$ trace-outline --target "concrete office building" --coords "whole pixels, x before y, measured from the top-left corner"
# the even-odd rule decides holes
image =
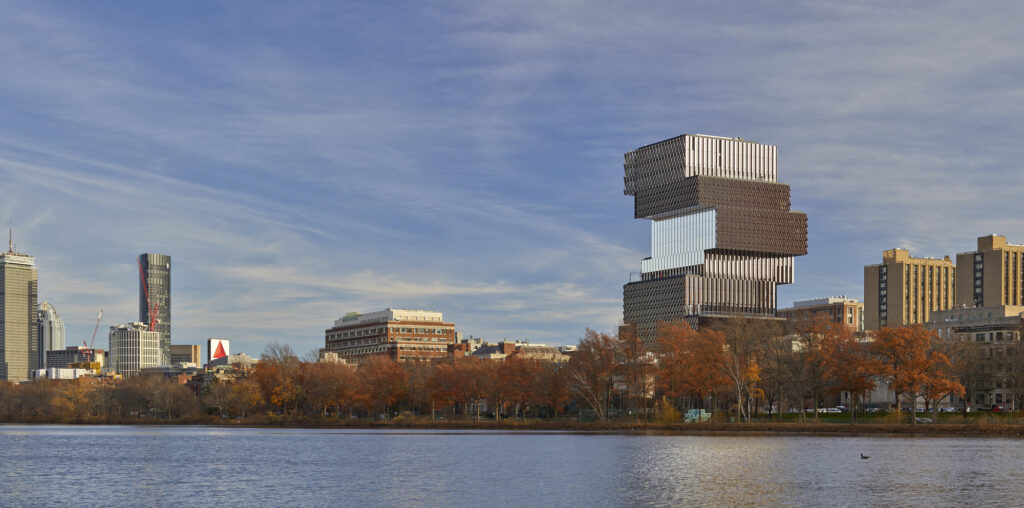
[[[634,196],[634,218],[651,220],[651,256],[641,261],[641,273],[624,286],[624,323],[634,325],[647,346],[653,345],[657,322],[686,319],[693,327],[716,317],[742,317],[775,318],[777,305],[777,285],[794,282],[794,257],[807,253],[807,216],[790,210],[790,186],[777,182],[777,147],[731,138],[686,134],[626,152],[624,164],[624,194]]]
[[[932,312],[953,308],[954,299],[955,269],[949,255],[941,259],[911,257],[906,249],[897,248],[883,251],[883,263],[864,267],[864,296],[865,330],[875,331],[883,327],[893,327],[927,323]]]
[[[46,302],[39,303],[38,326],[38,341],[39,343],[38,352],[40,359],[39,368],[43,369],[48,367],[46,360],[46,352],[62,350],[65,348],[65,327],[63,321],[58,313],[50,303]]]
[[[0,381],[22,381],[29,380],[32,372],[40,367],[38,332],[37,279],[37,269],[33,257],[15,252],[11,242],[7,253],[0,253]]]
[[[125,377],[138,375],[141,369],[161,366],[161,337],[159,332],[149,331],[147,325],[141,321],[111,326],[109,334],[109,349],[110,359],[108,364],[109,369]]]
[[[173,366],[180,364],[195,364],[196,366],[201,365],[200,345],[171,345],[171,356],[170,365]]]
[[[989,307],[1005,305],[1016,306],[1024,305],[1024,245],[1008,244],[1006,238],[1000,235],[990,235],[977,238],[978,249],[972,252],[960,253],[956,255],[956,306],[979,307]]]
[[[778,316],[793,322],[808,322],[814,320],[823,319],[833,323],[842,324],[852,332],[859,332],[864,330],[864,323],[863,314],[864,305],[856,299],[842,296],[838,297],[830,297],[799,301],[795,301],[792,307],[778,310]]]
[[[363,314],[351,312],[334,322],[334,326],[325,332],[325,347],[319,351],[322,358],[326,352],[336,353],[341,359],[361,361],[372,355],[386,355],[399,362],[432,360],[448,357],[449,344],[454,344],[456,339],[454,324],[443,321],[443,313],[423,310],[389,309]]]
[[[156,323],[153,331],[158,332],[160,337],[159,345],[160,349],[160,356],[159,365],[170,365],[171,359],[171,257],[167,255],[143,253],[138,258],[149,294],[149,301],[156,310]],[[147,303],[145,290],[142,280],[139,280],[139,322],[150,324],[150,309]]]

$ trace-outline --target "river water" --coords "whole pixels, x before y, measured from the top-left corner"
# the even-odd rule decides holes
[[[1024,439],[992,438],[750,436],[730,437],[529,432],[295,429],[191,427],[0,425],[0,506],[209,506],[668,506],[691,505],[734,506],[911,506],[1024,505]]]

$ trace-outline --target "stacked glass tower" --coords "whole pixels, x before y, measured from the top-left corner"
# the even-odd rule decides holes
[[[684,319],[696,328],[705,317],[774,317],[776,309],[776,285],[794,282],[794,257],[807,253],[807,219],[804,213],[790,211],[790,186],[777,182],[776,147],[732,138],[686,134],[639,148],[625,154],[625,194],[634,196],[635,218],[651,220],[651,256],[642,261],[640,277],[624,286],[624,322],[633,325],[648,345],[653,347],[657,323]]]
[[[160,365],[170,365],[171,350],[171,257],[167,255],[144,253],[139,256],[139,262],[146,285],[148,285],[149,301],[156,309],[156,323],[153,330],[159,333]],[[139,285],[139,321],[148,324],[150,320],[150,309],[147,303],[145,289],[141,279]]]

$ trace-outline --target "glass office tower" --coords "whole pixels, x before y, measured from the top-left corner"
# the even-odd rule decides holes
[[[776,309],[776,285],[794,282],[794,257],[807,253],[807,219],[804,213],[790,211],[790,186],[777,182],[776,147],[733,138],[686,134],[625,153],[624,194],[634,196],[635,218],[651,220],[651,256],[642,261],[640,275],[624,286],[624,323],[633,325],[649,347],[654,345],[657,322],[685,319],[696,328],[705,317],[774,317]]]
[[[171,325],[171,257],[167,255],[144,253],[138,257],[149,292],[149,302],[157,309],[156,322],[153,330],[160,334],[160,365],[170,365]],[[143,284],[141,279],[139,285],[139,321],[148,324],[150,320],[149,309]]]

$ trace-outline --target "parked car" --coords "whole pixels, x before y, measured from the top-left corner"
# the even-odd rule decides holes
[[[688,409],[685,414],[684,418],[684,422],[689,423],[695,423],[706,422],[710,420],[711,414],[707,412],[703,409]]]
[[[1004,412],[1006,411],[1003,406],[999,405],[994,405],[990,408],[992,412]]]

